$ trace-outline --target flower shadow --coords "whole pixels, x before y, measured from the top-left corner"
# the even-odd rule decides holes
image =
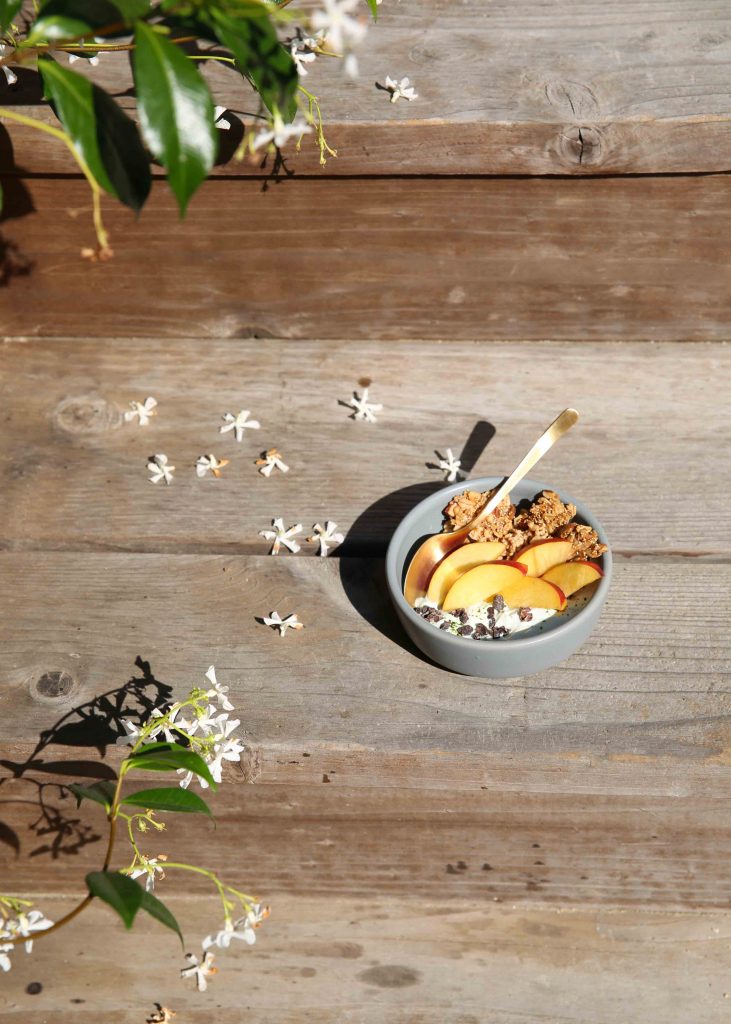
[[[115,780],[115,770],[103,760],[108,746],[116,744],[117,738],[125,732],[121,719],[130,719],[140,726],[155,708],[161,708],[169,702],[172,687],[155,679],[148,662],[138,656],[135,663],[140,673],[123,684],[69,710],[50,729],[42,731],[35,747],[23,762],[0,758],[0,767],[8,773],[0,777],[0,806],[13,821],[0,820],[0,843],[19,858],[21,851],[21,841],[15,826],[15,817],[35,816],[27,825],[28,830],[41,842],[27,853],[30,858],[48,854],[55,860],[64,855],[75,855],[84,847],[102,838],[76,812],[76,800],[64,782],[57,781],[59,776],[70,779]],[[86,758],[70,759],[47,756],[56,747],[66,748],[95,749],[99,756],[96,760]]]

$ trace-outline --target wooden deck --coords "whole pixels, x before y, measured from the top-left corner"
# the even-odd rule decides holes
[[[288,180],[224,160],[180,224],[162,181],[140,222],[106,204],[116,258],[93,267],[75,258],[88,239],[88,195],[55,149],[15,131],[3,157],[5,274],[0,306],[0,886],[34,896],[52,918],[70,907],[102,855],[103,816],[54,785],[115,768],[120,756],[99,719],[122,688],[183,695],[214,662],[246,726],[247,757],[213,801],[219,825],[173,823],[159,847],[236,876],[274,906],[254,948],[222,956],[207,997],[178,982],[179,948],[153,923],[128,934],[99,906],[0,974],[0,1012],[9,1024],[139,1024],[157,1001],[178,1011],[174,1024],[586,1024],[720,1024],[730,1013],[731,523],[729,180],[731,17],[724,3],[497,0],[489,4],[387,2],[363,54],[361,87],[321,77],[340,157],[322,174],[305,154]],[[394,621],[383,586],[383,552],[400,517],[441,483],[433,451],[451,446],[471,475],[507,473],[553,416],[567,404],[582,411],[581,424],[549,454],[534,475],[587,503],[608,528],[617,576],[598,630],[574,658],[536,677],[491,682],[450,674],[421,659]],[[288,525],[335,519],[347,538],[331,557],[271,555],[259,532],[280,514]],[[203,887],[170,876],[165,890],[194,950],[218,911]],[[369,83],[389,72],[413,77],[421,102],[393,108]],[[367,380],[383,411],[375,425],[353,422],[340,404]],[[263,428],[239,445],[217,432],[222,413],[249,407]],[[273,609],[297,612],[307,628],[283,639],[255,621]],[[144,465],[151,452],[166,452],[178,469],[171,487],[150,485]],[[128,401],[156,396],[159,412],[145,429],[122,422]],[[231,459],[220,480],[195,478],[194,459],[206,451]],[[292,470],[263,479],[252,460],[276,444]],[[39,97],[20,91],[14,99],[42,117]]]

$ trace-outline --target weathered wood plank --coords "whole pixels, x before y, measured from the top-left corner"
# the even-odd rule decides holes
[[[32,744],[37,729],[38,679],[49,671],[67,672],[74,684],[60,706],[84,702],[126,680],[138,656],[150,662],[154,674],[182,694],[214,661],[231,686],[255,744],[305,752],[311,743],[394,752],[431,751],[608,756],[669,757],[679,763],[723,764],[730,746],[731,650],[727,631],[730,566],[688,562],[661,564],[620,560],[614,586],[598,630],[582,651],[561,666],[525,680],[490,682],[451,674],[416,657],[394,620],[383,591],[379,563],[356,559],[330,560],[207,556],[4,554],[1,561],[0,620],[2,631],[2,706],[7,732],[17,743]],[[285,639],[254,620],[274,608],[298,612],[307,629]]]
[[[260,181],[216,181],[205,184],[181,224],[174,202],[162,182],[138,225],[131,213],[108,202],[106,216],[117,255],[111,262],[92,266],[75,255],[92,242],[89,193],[82,182],[5,179],[9,215],[26,213],[2,224],[10,286],[0,320],[5,335],[276,337],[303,338],[429,338],[515,340],[726,340],[731,276],[726,253],[731,224],[728,181],[723,176],[663,179],[401,180],[369,184],[352,180],[291,181],[263,190]]]
[[[730,930],[728,914],[662,913],[584,909],[567,913],[539,906],[512,910],[503,906],[369,899],[279,900],[255,947],[219,955],[219,970],[208,992],[200,995],[178,980],[179,952],[154,926],[137,925],[132,935],[110,921],[106,908],[90,907],[86,921],[37,943],[32,955],[16,955],[16,965],[4,981],[0,1002],[7,1024],[49,1019],[56,1024],[89,1024],[112,1018],[116,1024],[139,1024],[158,1001],[177,1011],[179,1021],[207,1024],[213,1013],[220,1024],[239,1024],[243,1016],[253,1024],[475,1024],[619,1024],[638,1019],[666,1024],[720,1024],[728,1010],[727,950]],[[190,941],[208,932],[215,921],[215,908],[209,902],[180,901],[175,905]],[[69,907],[68,902],[44,898],[41,906],[57,915]],[[31,997],[24,989],[39,980],[44,990]],[[105,943],[89,941],[103,926]]]
[[[309,527],[329,516],[348,532],[347,550],[382,552],[401,516],[442,479],[440,472],[426,468],[436,449],[468,447],[465,463],[478,474],[507,473],[562,406],[573,402],[584,416],[576,430],[550,453],[535,474],[585,501],[604,522],[616,551],[725,556],[731,555],[731,521],[727,513],[728,471],[710,454],[729,447],[731,432],[726,410],[731,378],[731,349],[723,345],[524,345],[326,343],[248,341],[72,340],[9,342],[2,349],[3,444],[0,453],[0,545],[10,548],[265,553],[269,548],[258,534],[278,514]],[[364,375],[374,378],[372,395],[385,406],[375,426],[352,421],[338,400],[345,400]],[[217,432],[222,413],[244,407],[263,423],[239,445]],[[173,486],[151,486],[144,464],[151,452],[166,452],[178,470]],[[158,398],[158,413],[146,429],[122,423],[121,410],[150,394]],[[288,474],[262,478],[253,463],[260,450],[277,444],[291,468]],[[220,480],[196,478],[192,463],[208,450],[232,460]],[[705,407],[699,424],[698,394]]]
[[[568,174],[727,171],[731,116],[727,85],[730,69],[731,14],[720,0],[624,0],[608,5],[595,0],[565,0],[548,4],[534,0],[471,0],[456,7],[448,0],[384,5],[360,53],[361,75],[356,83],[343,79],[339,62],[318,60],[303,83],[321,97],[329,141],[338,148],[339,158],[328,163],[327,173]],[[51,140],[12,126],[16,163],[38,174],[72,170],[66,152]],[[206,67],[217,101],[235,110],[245,124],[252,124],[252,94],[228,68],[210,68]],[[131,85],[126,55],[107,55],[91,73],[96,81],[120,95]],[[387,94],[375,87],[387,74],[412,77],[420,95],[416,102],[389,104]],[[4,97],[25,107],[34,116],[51,117],[49,110],[37,107],[40,99],[29,75]],[[316,149],[307,139],[302,154],[288,162],[300,173],[320,173]],[[257,168],[227,160],[225,174],[250,174]],[[235,148],[233,135],[222,140],[225,160]]]

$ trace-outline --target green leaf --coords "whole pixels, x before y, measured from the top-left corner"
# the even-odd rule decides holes
[[[87,874],[86,881],[90,894],[104,901],[117,912],[127,929],[131,928],[137,913],[140,909],[144,910],[178,935],[182,945],[183,939],[180,928],[174,916],[161,901],[141,887],[135,880],[120,872],[99,871]]]
[[[279,42],[274,25],[267,16],[236,19],[214,10],[210,14],[211,22],[219,42],[231,51],[240,70],[250,79],[268,109],[273,112],[276,107],[285,119],[291,121],[296,113],[296,94],[299,82],[296,66],[289,51]]]
[[[173,931],[177,934],[183,946],[183,936],[177,921],[173,915],[163,903],[154,895],[143,890],[141,907],[154,918]]]
[[[378,15],[378,0],[366,0],[369,8],[372,14],[374,21],[377,21]]]
[[[127,758],[124,763],[130,768],[137,768],[154,771],[169,771],[181,768],[187,771],[191,771],[207,781],[214,792],[217,786],[204,760],[196,753],[178,744],[161,742],[148,744],[142,747],[138,751]]]
[[[189,199],[212,169],[217,150],[218,133],[214,125],[214,106],[209,90],[195,66],[180,49],[141,21],[135,28],[135,49],[133,57],[133,69],[137,95],[137,104],[143,136],[153,154],[167,170],[169,184],[178,201],[180,212],[184,215]]]
[[[140,210],[148,196],[151,184],[149,162],[135,125],[107,93],[83,76],[62,66],[49,57],[40,57],[38,63],[46,94],[51,101],[59,119],[99,185],[136,211]]]
[[[22,0],[0,0],[0,30],[4,31],[8,29],[22,6]]]
[[[104,806],[106,810],[110,809],[114,796],[116,785],[108,780],[102,780],[87,786],[74,783],[70,784],[68,788],[77,798],[77,807],[81,805],[81,802],[86,799],[96,802]]]
[[[202,813],[212,816],[210,809],[204,800],[195,793],[179,787],[163,787],[140,790],[123,798],[122,803],[149,809],[178,812]]]
[[[88,35],[100,30],[106,30],[105,35],[113,36],[124,34],[125,27],[129,27],[136,18],[142,17],[150,11],[150,0],[48,0],[41,8],[28,36],[28,42],[35,42],[40,39],[54,41]]]

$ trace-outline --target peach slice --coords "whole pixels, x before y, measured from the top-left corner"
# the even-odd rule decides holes
[[[445,557],[437,566],[432,575],[427,591],[427,599],[441,606],[451,587],[463,573],[479,565],[499,559],[505,553],[505,545],[499,541],[466,543]]]
[[[567,597],[589,584],[604,576],[601,568],[594,562],[582,560],[577,560],[556,565],[543,574],[542,579],[552,583],[559,587]]]
[[[537,541],[525,547],[514,556],[513,560],[526,566],[527,574],[532,577],[541,577],[554,566],[568,561],[573,553],[573,546],[570,541],[554,538]]]
[[[566,597],[562,590],[555,584],[547,580],[530,576],[526,576],[522,579],[500,591],[506,603],[513,608],[528,607],[553,609],[561,612],[566,606]]]
[[[525,575],[525,566],[511,562],[492,562],[480,565],[465,572],[457,579],[448,592],[442,606],[444,611],[452,611],[458,608],[465,608],[488,600],[506,587],[521,580]]]

